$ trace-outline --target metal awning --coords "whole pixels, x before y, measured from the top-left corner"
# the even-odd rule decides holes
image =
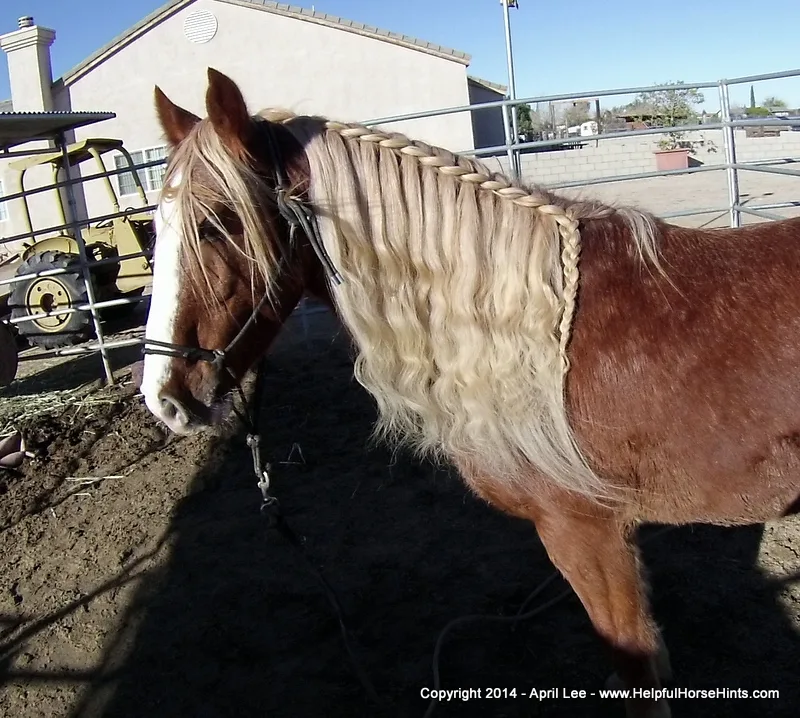
[[[80,127],[102,121],[115,118],[116,114],[112,112],[0,112],[0,151],[6,151],[15,146],[36,140],[54,139],[61,134]]]
[[[99,156],[111,151],[121,149],[124,145],[123,140],[102,138],[88,138],[66,146],[71,166],[79,164],[92,157],[91,151],[96,151]],[[63,152],[58,150],[43,154],[38,154],[8,163],[9,168],[18,171],[24,171],[32,167],[44,164],[53,163],[63,164]]]

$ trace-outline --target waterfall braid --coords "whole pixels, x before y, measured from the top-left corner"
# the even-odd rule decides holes
[[[389,439],[409,441],[416,449],[466,462],[493,476],[522,486],[532,464],[563,488],[599,497],[608,495],[608,488],[592,471],[576,445],[565,410],[564,394],[568,346],[579,281],[580,220],[606,218],[617,212],[628,222],[638,251],[658,267],[653,220],[641,213],[588,203],[571,204],[544,191],[522,187],[472,161],[407,138],[355,125],[326,122],[322,132],[316,119],[296,118],[286,124],[305,148],[311,169],[311,200],[318,214],[325,246],[346,280],[335,292],[336,303],[357,344],[356,376],[377,400],[380,412],[379,431]]]
[[[543,190],[524,187],[486,169],[482,164],[398,135],[360,126],[270,112],[263,116],[282,123],[302,144],[310,165],[310,197],[327,251],[345,280],[333,293],[337,308],[357,344],[356,376],[377,400],[380,417],[377,432],[389,440],[406,442],[421,452],[461,462],[524,489],[531,465],[563,488],[598,498],[608,497],[612,490],[594,473],[575,442],[565,408],[565,380],[569,366],[567,353],[579,282],[580,221],[619,216],[628,224],[637,252],[659,269],[653,219],[637,211],[559,198]],[[250,181],[241,180],[234,190],[216,152],[211,160],[225,180],[222,190],[230,202],[252,206],[257,194]],[[274,250],[265,250],[259,233],[245,238],[245,248],[267,279],[276,276]]]

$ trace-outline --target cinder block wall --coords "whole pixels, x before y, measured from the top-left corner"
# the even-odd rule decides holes
[[[529,181],[547,185],[563,182],[606,177],[617,175],[657,171],[655,151],[658,147],[659,135],[602,140],[587,140],[573,149],[525,154],[521,158],[523,178]],[[782,158],[800,158],[800,132],[784,131],[777,137],[747,138],[744,130],[736,130],[735,141],[738,162]],[[724,150],[722,130],[711,130],[706,132],[687,134],[687,139],[703,140],[705,145],[699,148],[693,158],[704,166],[724,163]],[[507,172],[508,166],[507,156],[493,158],[483,158],[490,168]],[[716,152],[710,151],[711,146],[716,146]]]

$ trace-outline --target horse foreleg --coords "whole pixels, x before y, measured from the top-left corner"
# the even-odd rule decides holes
[[[659,673],[669,673],[669,662],[657,629],[650,615],[644,583],[640,570],[638,552],[627,530],[611,520],[559,513],[538,515],[536,522],[537,530],[551,560],[570,584],[583,604],[596,630],[611,651],[618,675],[624,687],[630,689],[655,689],[661,687]],[[637,698],[626,699],[627,718],[669,718],[670,712],[666,699]]]

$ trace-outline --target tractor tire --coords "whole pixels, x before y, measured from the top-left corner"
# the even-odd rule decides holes
[[[52,276],[36,277],[15,284],[9,302],[12,307],[12,318],[43,313],[57,309],[64,309],[87,303],[88,296],[84,279],[79,268],[77,255],[50,250],[31,256],[17,268],[17,275],[42,272],[48,270],[74,268],[71,272]],[[16,323],[17,330],[31,345],[52,349],[82,342],[92,337],[94,333],[90,315],[85,311],[63,315],[45,316],[40,319]]]

